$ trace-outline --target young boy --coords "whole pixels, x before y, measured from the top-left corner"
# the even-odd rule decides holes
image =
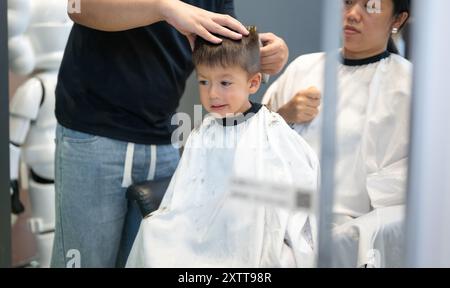
[[[250,29],[250,35],[239,41],[224,39],[221,45],[210,44],[198,38],[196,42],[193,57],[199,82],[201,103],[210,114],[204,120],[201,126],[193,131],[189,137],[182,158],[159,209],[143,220],[128,260],[127,267],[309,267],[313,265],[314,258],[311,227],[307,213],[300,212],[291,213],[283,209],[237,200],[230,193],[232,179],[248,179],[270,184],[280,183],[313,191],[317,190],[318,170],[318,161],[313,151],[282,119],[279,115],[271,112],[259,104],[251,103],[248,98],[250,94],[257,92],[261,83],[259,45],[257,29]]]

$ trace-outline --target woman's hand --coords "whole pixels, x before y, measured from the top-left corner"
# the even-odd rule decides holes
[[[241,39],[243,35],[248,35],[249,33],[247,29],[237,20],[230,16],[211,12],[196,7],[177,0],[165,0],[160,8],[163,19],[188,38],[192,48],[196,36],[199,36],[210,42],[218,44],[222,42],[221,39],[213,35],[213,33],[237,40]]]
[[[207,40],[214,43],[220,43],[221,39],[211,34],[219,34],[232,39],[241,39],[242,35],[249,35],[247,29],[238,21],[230,16],[210,12],[185,3],[178,0],[80,0],[81,13],[74,13],[68,11],[70,18],[78,24],[98,30],[111,32],[124,31],[140,27],[144,27],[162,21],[166,21],[190,39],[191,43],[193,43],[194,36],[198,35]],[[68,5],[71,5],[71,1],[68,1]]]
[[[311,87],[307,89],[300,91],[286,104],[279,109],[278,112],[285,120],[288,123],[302,124],[305,123],[310,122],[318,115],[319,111],[319,107],[321,103],[321,94],[319,90],[315,87]]]
[[[263,46],[261,49],[261,72],[266,74],[273,75],[279,73],[283,69],[286,64],[288,60],[289,54],[289,50],[284,40],[278,37],[272,33],[263,33],[259,35]]]

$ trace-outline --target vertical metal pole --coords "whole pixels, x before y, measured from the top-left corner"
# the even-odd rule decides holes
[[[318,256],[318,266],[322,268],[332,267],[332,237],[331,232],[333,217],[334,189],[335,146],[335,131],[337,92],[337,70],[339,58],[340,37],[342,30],[342,17],[341,19],[342,0],[326,0],[324,6],[324,22],[322,35],[323,35],[322,41],[326,55],[325,84],[323,102],[323,124],[321,154],[321,189],[319,197],[318,234],[319,243]]]
[[[450,0],[419,0],[414,2],[415,19],[413,56],[414,64],[414,83],[411,145],[407,216],[407,267],[450,267],[450,124],[449,116],[450,106],[449,77],[450,73],[450,35],[448,31],[450,24],[450,18],[447,13],[450,9]]]
[[[9,109],[8,104],[9,100],[8,77],[8,56],[7,45],[8,41],[7,20],[7,1],[0,0],[0,5],[0,267],[10,267],[11,263],[11,224],[10,215],[11,211],[10,196],[10,190],[9,185],[10,181],[9,160]]]

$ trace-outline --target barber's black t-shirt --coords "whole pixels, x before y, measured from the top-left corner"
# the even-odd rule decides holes
[[[185,82],[193,70],[191,47],[187,39],[166,22],[159,22],[152,25],[120,32],[102,32],[75,23],[71,32],[59,73],[56,91],[56,116],[60,124],[68,128],[91,134],[134,143],[163,145],[171,143],[171,134],[176,127],[171,125],[171,119],[175,112],[185,88]],[[234,15],[234,7],[233,0],[186,0],[185,2],[213,12]]]

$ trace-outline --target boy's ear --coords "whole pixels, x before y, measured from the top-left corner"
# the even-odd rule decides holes
[[[259,89],[261,84],[262,79],[262,75],[261,73],[257,73],[251,77],[249,81],[249,93],[252,94],[256,93]]]

